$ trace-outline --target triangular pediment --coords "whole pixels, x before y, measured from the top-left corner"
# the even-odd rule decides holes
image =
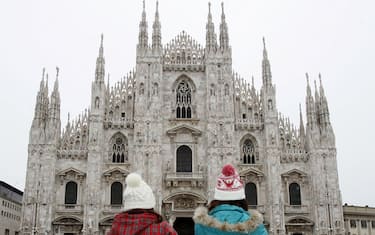
[[[300,170],[296,169],[293,169],[287,172],[282,174],[281,176],[284,177],[292,176],[293,175],[297,175],[301,177],[306,177],[307,175],[306,173]]]
[[[172,128],[166,131],[167,135],[172,136],[177,134],[178,133],[190,133],[195,136],[200,136],[202,133],[199,129],[192,127],[186,124],[183,124],[176,127]]]
[[[258,177],[263,177],[264,175],[265,174],[261,171],[255,168],[251,167],[248,168],[243,170],[239,173],[239,175],[244,176],[253,174],[257,176]]]
[[[128,171],[123,169],[119,167],[114,167],[116,168],[112,168],[108,170],[103,173],[104,176],[110,176],[116,174],[122,174],[124,176],[128,175],[129,173]]]
[[[70,168],[63,170],[57,173],[58,176],[75,175],[78,176],[84,176],[87,174],[75,168],[71,167]]]

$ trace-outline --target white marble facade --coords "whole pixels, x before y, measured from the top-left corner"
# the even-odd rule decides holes
[[[111,189],[115,182],[120,187],[126,187],[124,179],[129,172],[138,171],[152,187],[157,199],[157,209],[172,223],[180,217],[191,217],[195,207],[211,200],[217,175],[225,163],[232,163],[237,167],[245,183],[252,184],[258,199],[251,207],[256,207],[264,216],[269,234],[343,234],[343,212],[338,180],[335,139],[329,117],[328,104],[322,84],[316,86],[313,94],[307,81],[305,122],[302,118],[297,127],[279,113],[276,101],[276,90],[272,80],[270,64],[264,42],[262,84],[260,91],[232,70],[231,48],[223,10],[217,38],[210,10],[207,18],[205,47],[201,45],[183,31],[167,44],[162,45],[159,15],[157,10],[152,27],[152,36],[149,44],[146,14],[143,9],[140,25],[135,68],[125,77],[111,87],[105,80],[105,63],[102,37],[92,85],[91,102],[88,109],[80,116],[68,122],[61,132],[58,78],[50,95],[43,76],[37,96],[34,119],[30,131],[26,184],[25,188],[21,231],[26,234],[35,232],[46,234],[104,234],[110,227],[113,216],[121,210],[121,205],[111,203]],[[300,202],[291,202],[291,187],[299,193]],[[75,199],[66,199],[69,190],[74,190]]]

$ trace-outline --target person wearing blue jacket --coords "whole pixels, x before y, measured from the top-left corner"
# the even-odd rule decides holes
[[[195,211],[193,219],[195,223],[195,235],[268,235],[268,234],[263,224],[263,218],[261,214],[255,210],[248,210],[248,205],[245,197],[244,186],[235,168],[232,165],[228,164],[223,167],[222,171],[217,180],[214,196],[214,200],[209,203],[208,207],[198,207]]]

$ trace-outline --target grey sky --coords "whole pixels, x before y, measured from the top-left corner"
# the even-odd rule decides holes
[[[374,1],[324,0],[312,1],[290,0],[244,0],[224,1],[233,55],[233,69],[249,81],[254,74],[256,87],[260,89],[261,81],[262,39],[265,35],[273,77],[277,90],[277,109],[290,118],[294,124],[298,124],[298,106],[301,102],[304,111],[306,85],[305,72],[310,73],[310,81],[319,78],[317,73],[321,72],[331,116],[331,120],[336,136],[339,179],[344,203],[375,206],[374,167],[375,163],[373,142],[375,138],[374,118],[375,96],[375,83],[373,73],[375,57],[375,5]],[[95,61],[98,53],[100,34],[104,32],[104,51],[106,62],[106,72],[110,73],[111,85],[135,66],[135,51],[142,5],[141,0],[124,1],[72,0],[57,1],[45,0],[23,1],[3,1],[0,10],[0,75],[2,83],[0,87],[0,106],[2,111],[0,117],[0,179],[23,190],[26,171],[28,136],[34,112],[35,100],[44,66],[49,74],[50,92],[55,78],[55,67],[60,66],[60,85],[62,126],[66,125],[68,111],[74,119],[89,106],[91,83],[94,78]],[[208,12],[207,1],[197,0],[182,1],[178,0],[159,0],[159,7],[162,29],[162,42],[167,43],[183,29],[204,46],[205,43],[205,27]],[[150,39],[155,7],[155,0],[147,0],[146,5]],[[212,11],[217,33],[220,20],[220,1],[212,0]]]

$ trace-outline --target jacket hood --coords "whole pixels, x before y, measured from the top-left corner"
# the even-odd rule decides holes
[[[236,232],[245,233],[254,231],[257,227],[263,223],[263,217],[258,211],[254,210],[249,210],[249,217],[247,220],[240,222],[241,220],[238,221],[238,223],[234,223],[222,222],[210,215],[209,215],[207,207],[198,207],[195,211],[193,218],[194,222],[209,227],[217,228],[217,229],[230,232]],[[230,222],[235,222],[234,220]]]

